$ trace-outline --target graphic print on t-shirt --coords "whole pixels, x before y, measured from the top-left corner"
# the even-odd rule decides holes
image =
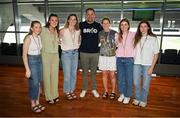
[[[83,33],[97,33],[99,31],[97,29],[91,28],[84,28],[83,31]]]

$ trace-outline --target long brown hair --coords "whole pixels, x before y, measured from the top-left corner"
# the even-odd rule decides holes
[[[130,28],[130,24],[128,19],[126,18],[124,18],[120,21],[119,26],[119,42],[122,42],[123,38],[123,36],[122,38],[123,33],[121,29],[121,24],[122,22],[126,22],[129,26],[128,31]]]
[[[153,33],[149,22],[145,20],[141,21],[138,25],[138,26],[135,36],[134,46],[135,48],[137,44],[140,40],[142,36],[142,34],[140,30],[140,27],[142,23],[148,24],[147,25],[149,28],[147,32],[147,34],[151,36],[155,37],[157,36]]]
[[[79,26],[78,19],[76,14],[70,14],[68,17],[64,26],[64,28],[68,28],[69,24],[68,20],[69,20],[71,16],[74,16],[76,19],[75,30],[79,30]]]
[[[49,19],[48,17],[48,21],[45,26],[45,27],[49,28],[50,24],[49,22],[51,18],[52,17],[56,17],[58,20],[57,26],[55,28],[58,33],[59,31],[59,18],[57,14],[50,14]]]

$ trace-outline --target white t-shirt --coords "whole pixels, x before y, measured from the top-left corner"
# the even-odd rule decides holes
[[[41,38],[40,36],[36,37],[34,37],[31,35],[29,35],[30,40],[31,39],[28,52],[29,55],[38,55],[42,52],[40,52],[42,47]]]
[[[159,53],[159,50],[158,41],[156,37],[151,36],[147,35],[149,36],[143,36],[139,42],[136,46],[135,49],[134,64],[148,65],[152,65],[153,58],[154,54],[155,54]]]

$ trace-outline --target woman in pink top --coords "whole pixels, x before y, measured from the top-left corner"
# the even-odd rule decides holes
[[[129,31],[130,27],[130,25],[128,19],[125,18],[121,20],[119,26],[119,34],[117,38],[116,37],[116,42],[117,48],[116,53],[117,61],[116,59],[117,71],[118,88],[120,95],[120,96],[118,99],[119,102],[123,102],[124,104],[128,104],[130,100],[130,98],[132,94],[132,89],[133,71],[133,62],[134,64],[133,55],[133,49],[134,51],[133,42],[135,33]]]

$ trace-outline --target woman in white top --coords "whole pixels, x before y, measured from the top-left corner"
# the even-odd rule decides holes
[[[78,21],[76,14],[70,14],[68,17],[64,27],[60,31],[60,38],[61,36],[60,43],[62,51],[61,58],[63,71],[64,77],[64,84],[63,88],[64,92],[65,93],[68,100],[71,100],[76,98],[77,97],[74,92],[75,91],[76,79],[77,74],[78,60],[78,50],[80,43],[80,32],[79,28]]]
[[[41,88],[40,88],[42,84],[42,68],[41,55],[40,57],[42,45],[41,43],[41,39],[39,35],[41,31],[41,25],[39,21],[32,21],[30,29],[30,31],[27,36],[26,36],[24,40],[23,51],[23,60],[26,71],[25,75],[28,79],[29,89],[29,95],[31,103],[31,109],[36,113],[38,113],[45,109],[45,107],[41,105],[40,105],[39,101],[39,97]]]
[[[134,45],[135,47],[134,66],[133,79],[134,77],[134,86],[135,98],[133,102],[134,105],[138,105],[141,107],[145,107],[147,104],[147,98],[148,96],[150,83],[152,78],[151,75],[155,66],[156,62],[158,58],[159,49],[158,45],[158,41],[155,34],[152,33],[151,27],[148,21],[141,21],[138,26],[137,31],[135,37]],[[141,85],[141,75],[144,77],[142,77],[143,81],[142,86]]]

